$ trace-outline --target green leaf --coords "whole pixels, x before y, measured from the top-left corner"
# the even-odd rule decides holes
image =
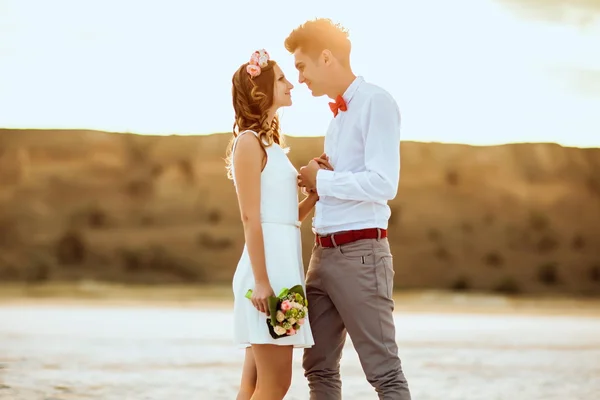
[[[272,337],[276,339],[287,335],[280,336],[275,333],[273,328],[278,325],[276,318],[277,311],[280,307],[281,299],[286,296],[290,293],[298,294],[303,297],[305,305],[308,304],[302,285],[296,285],[289,289],[285,288],[280,292],[279,296],[269,296],[268,303],[269,315],[266,322],[269,327],[269,331]],[[253,291],[250,288],[246,293],[245,298],[251,299]]]
[[[269,315],[271,322],[272,327],[277,325],[276,314],[279,307],[280,301],[280,299],[274,296],[270,296],[268,300]]]
[[[295,293],[300,294],[305,300],[306,298],[302,285],[297,285],[295,286],[294,286],[288,290],[288,293]]]

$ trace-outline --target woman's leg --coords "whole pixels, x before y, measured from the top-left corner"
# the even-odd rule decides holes
[[[290,387],[292,376],[292,366],[293,346],[282,346],[266,344],[252,346],[254,358],[257,370],[257,385],[252,400],[282,400],[285,396]]]
[[[257,377],[257,371],[253,353],[252,347],[246,348],[246,349],[244,362],[241,381],[240,389],[237,396],[237,400],[250,400],[252,397],[256,387]]]

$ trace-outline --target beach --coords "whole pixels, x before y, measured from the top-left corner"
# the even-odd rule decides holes
[[[235,399],[244,353],[232,341],[232,313],[227,295],[200,299],[146,298],[142,296],[32,297],[4,295],[0,299],[0,400],[56,400]],[[415,400],[550,400],[554,399],[594,400],[600,392],[600,314],[597,301],[520,301],[509,300],[499,297],[422,294],[417,299],[400,296],[396,301],[397,342],[404,369]],[[364,378],[357,355],[349,338],[342,358],[343,400],[377,399],[376,394]],[[301,350],[295,350],[293,382],[286,400],[308,399],[308,390],[301,366]]]

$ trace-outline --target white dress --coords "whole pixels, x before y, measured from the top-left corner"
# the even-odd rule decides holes
[[[264,242],[267,273],[276,296],[284,288],[289,288],[301,283],[306,294],[305,278],[303,266],[298,206],[297,171],[282,148],[277,143],[266,148],[267,161],[261,175],[261,217]],[[254,289],[255,281],[246,245],[245,245],[233,278],[234,308],[234,324],[233,329],[235,342],[244,348],[254,344],[292,345],[297,348],[311,347],[314,343],[310,323],[310,303],[308,307],[308,317],[295,335],[274,339],[270,335],[266,322],[267,316],[257,310],[246,296],[248,289]],[[256,133],[252,131],[244,131],[237,137],[232,149],[233,152],[239,138],[248,132]]]

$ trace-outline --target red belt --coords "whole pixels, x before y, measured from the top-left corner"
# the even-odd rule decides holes
[[[381,239],[387,237],[387,230],[378,228],[370,228],[366,229],[348,231],[321,236],[315,235],[316,243],[324,247],[334,247],[349,243],[363,239]]]

